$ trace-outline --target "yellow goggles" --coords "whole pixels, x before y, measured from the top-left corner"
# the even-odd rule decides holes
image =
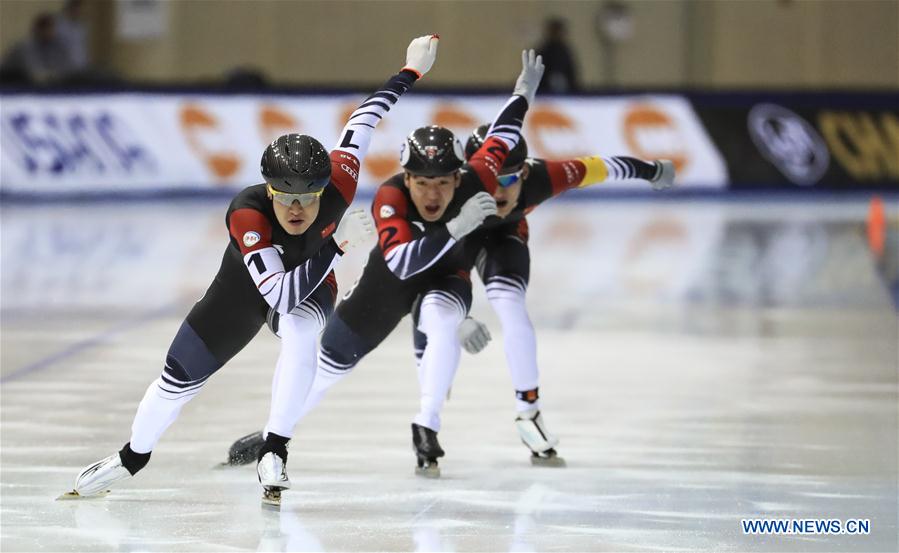
[[[321,196],[324,190],[324,188],[316,192],[297,194],[283,192],[276,190],[269,184],[267,184],[267,190],[274,200],[283,205],[290,207],[295,201],[300,203],[301,207],[308,207],[318,200]]]

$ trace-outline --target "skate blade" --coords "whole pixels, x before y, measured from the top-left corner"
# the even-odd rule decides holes
[[[429,467],[416,467],[415,474],[422,477],[432,479],[436,479],[440,478],[440,470],[439,466],[431,466]]]
[[[281,505],[281,489],[264,489],[261,501],[263,509],[280,511]]]
[[[555,468],[563,468],[567,466],[565,459],[556,455],[552,456],[543,456],[535,455],[531,457],[531,463],[533,466],[537,466]]]
[[[281,511],[281,499],[272,499],[263,497],[261,503],[262,509],[270,511]]]
[[[84,500],[95,499],[104,497],[110,493],[110,490],[106,490],[89,496],[84,496],[80,494],[77,491],[73,490],[62,494],[56,498],[57,501],[64,500]]]

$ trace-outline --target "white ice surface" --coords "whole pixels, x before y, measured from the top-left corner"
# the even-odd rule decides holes
[[[532,468],[514,429],[513,397],[498,328],[477,282],[474,314],[488,322],[496,339],[482,355],[464,357],[444,415],[442,479],[415,478],[408,425],[417,408],[417,388],[408,320],[299,426],[290,450],[291,489],[280,514],[261,510],[253,467],[214,469],[234,439],[261,427],[267,415],[270,380],[279,342],[265,331],[210,382],[163,438],[146,469],[102,499],[57,502],[81,467],[118,449],[128,438],[131,417],[145,388],[159,374],[166,349],[186,311],[214,274],[224,245],[222,204],[3,207],[2,416],[0,547],[3,551],[301,551],[306,550],[455,551],[897,551],[897,316],[873,270],[859,225],[865,205],[570,203],[543,206],[530,217],[533,264],[529,303],[538,334],[543,410],[548,426],[560,436],[567,469]],[[870,536],[744,536],[740,518],[870,518]],[[360,255],[345,261],[340,274],[344,291],[359,268]]]

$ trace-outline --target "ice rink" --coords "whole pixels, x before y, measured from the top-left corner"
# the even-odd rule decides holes
[[[215,376],[162,439],[146,469],[102,499],[56,502],[83,466],[117,451],[128,438],[131,419],[145,389],[161,370],[166,350],[183,317],[211,280],[226,244],[225,200],[2,205],[2,551],[298,551],[311,550],[424,551],[897,551],[897,315],[866,245],[864,201],[553,201],[531,214],[532,271],[529,304],[538,335],[543,413],[569,466],[563,469],[532,467],[514,429],[514,399],[498,324],[476,279],[473,315],[489,324],[495,341],[477,357],[465,354],[443,417],[441,480],[415,477],[409,426],[419,401],[408,319],[299,425],[290,449],[290,490],[279,513],[262,510],[253,466],[217,469],[233,439],[260,428],[266,419],[278,340],[263,329],[252,344]],[[741,518],[870,520],[869,535],[743,535]],[[338,275],[344,292],[359,272],[365,251],[342,260]]]

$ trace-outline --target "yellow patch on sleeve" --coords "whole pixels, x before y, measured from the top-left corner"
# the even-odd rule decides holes
[[[583,180],[577,187],[585,187],[602,182],[608,177],[608,170],[604,162],[600,156],[591,156],[578,158],[577,161],[581,161],[586,166],[586,173]]]

